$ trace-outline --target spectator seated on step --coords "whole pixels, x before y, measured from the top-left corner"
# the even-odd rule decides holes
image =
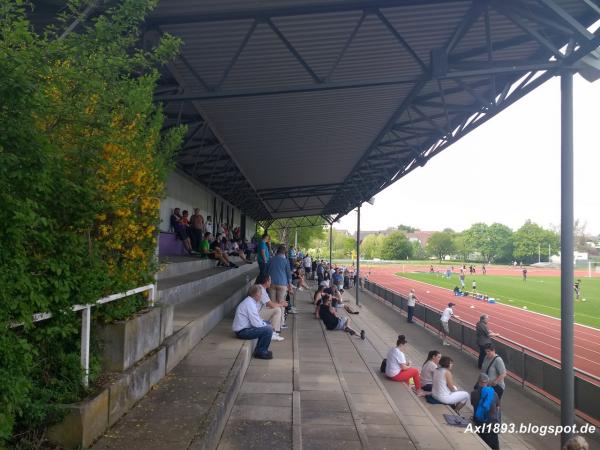
[[[359,312],[354,310],[350,305],[344,302],[342,297],[343,289],[340,290],[336,285],[330,286],[332,287],[325,288],[323,292],[329,294],[332,299],[332,306],[335,308],[344,308],[347,313],[351,314],[359,314]]]
[[[432,391],[432,397],[436,400],[443,404],[451,405],[458,412],[469,402],[470,396],[468,392],[464,391],[460,391],[454,383],[452,372],[454,362],[449,356],[442,356],[439,363],[439,367],[435,371],[433,376]]]
[[[317,289],[313,295],[313,299],[312,303],[315,304],[320,300],[322,295],[325,288],[324,286],[318,286]]]
[[[343,330],[353,336],[358,334],[355,330],[350,327],[350,319],[347,317],[339,317],[336,312],[336,310],[331,303],[331,297],[325,294],[322,297],[322,302],[319,308],[318,314],[320,319],[322,320],[328,330]],[[365,338],[365,334],[364,330],[360,330],[360,338],[364,340]]]
[[[396,346],[392,348],[388,351],[386,365],[385,373],[388,378],[394,381],[398,381],[408,383],[412,378],[416,391],[417,395],[424,397],[425,393],[421,388],[420,374],[418,369],[411,366],[411,362],[406,358],[405,349],[407,342],[405,335],[399,335],[396,342]]]
[[[261,286],[257,284],[253,284],[248,291],[248,296],[236,307],[232,328],[238,338],[247,340],[258,339],[254,353],[254,358],[265,359],[273,359],[273,354],[269,349],[273,332],[273,327],[260,318],[258,311],[262,290]]]
[[[211,259],[217,260],[218,262],[217,266],[230,267],[237,268],[238,266],[229,261],[226,255],[221,251],[218,241],[212,239],[212,233],[206,232],[203,239],[200,244],[200,250],[201,254]]]
[[[248,260],[247,256],[241,248],[237,240],[227,238],[223,236],[221,240],[221,248],[227,256],[234,256],[239,257],[246,263],[252,263]]]
[[[302,291],[305,289],[302,285],[304,282],[304,286],[306,284],[301,278],[300,271],[302,270],[298,267],[294,267],[296,268],[291,269],[292,283],[293,286],[300,291]]]
[[[267,291],[271,285],[271,277],[267,274],[259,274],[255,283],[261,287],[261,296],[259,310],[259,314],[262,320],[270,323],[274,331],[273,330],[272,340],[277,341],[282,341],[285,339],[280,335],[284,318],[284,310],[289,304],[285,301],[278,303],[271,300]]]
[[[254,355],[257,359],[272,359],[273,355],[269,348],[272,338],[273,328],[261,319],[258,310],[259,304],[261,303],[262,287],[256,284],[249,287],[248,296],[237,306],[233,323],[232,328],[238,338],[248,340],[258,339]]]
[[[420,372],[421,378],[421,383],[423,391],[431,392],[432,388],[433,380],[433,376],[437,368],[442,355],[439,351],[435,350],[431,350],[428,354],[427,359],[423,365]]]
[[[319,313],[321,305],[323,304],[326,299],[329,300],[331,299],[331,296],[321,291],[317,296],[317,292],[315,295],[316,298],[315,303],[315,317],[320,320],[320,316]]]

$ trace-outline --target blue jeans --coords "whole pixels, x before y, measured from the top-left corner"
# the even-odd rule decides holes
[[[415,307],[413,306],[407,306],[407,313],[408,311],[407,318],[407,322],[412,323],[413,321],[414,311]]]
[[[264,262],[259,260],[258,262],[259,268],[259,276],[265,274],[267,274],[269,269],[268,262]]]
[[[268,350],[271,340],[273,330],[271,326],[267,325],[268,326],[260,327],[246,328],[236,332],[237,337],[241,339],[247,340],[258,339],[258,342],[255,351],[256,354],[265,354]]]

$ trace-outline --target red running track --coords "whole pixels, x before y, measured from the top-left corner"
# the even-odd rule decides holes
[[[555,359],[560,360],[560,320],[550,317],[502,304],[489,304],[475,300],[470,297],[455,297],[452,291],[425,283],[399,277],[395,275],[399,270],[399,266],[388,266],[384,267],[370,267],[370,280],[406,296],[411,288],[415,289],[416,296],[422,303],[439,310],[444,309],[450,301],[455,303],[454,312],[460,319],[475,325],[481,314],[485,313],[489,315],[489,327],[491,331]],[[576,324],[574,334],[574,367],[600,378],[600,330]],[[510,269],[514,275],[514,269]]]

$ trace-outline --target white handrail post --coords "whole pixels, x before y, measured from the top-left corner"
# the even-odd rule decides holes
[[[157,284],[153,284],[150,290],[149,302],[151,307],[154,307],[156,299]]]
[[[90,338],[91,316],[91,305],[87,305],[82,311],[81,338],[81,364],[83,371],[83,384],[86,389],[89,385],[89,360]]]

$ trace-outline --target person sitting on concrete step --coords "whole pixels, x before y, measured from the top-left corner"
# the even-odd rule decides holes
[[[406,357],[404,352],[407,341],[405,335],[399,335],[396,342],[396,346],[388,350],[386,368],[385,373],[388,378],[394,381],[398,381],[408,383],[412,378],[417,395],[422,396],[427,395],[421,388],[420,374],[417,368],[411,367],[411,363]]]
[[[434,373],[437,368],[442,355],[439,351],[435,350],[431,350],[428,354],[427,359],[423,365],[421,371],[421,382],[423,391],[430,392],[432,391],[433,377]]]
[[[200,244],[200,250],[203,255],[211,259],[217,260],[218,262],[217,266],[221,266],[228,267],[237,268],[238,266],[228,260],[227,256],[221,251],[218,241],[212,239],[212,234],[208,231],[204,236],[204,238]]]
[[[255,284],[250,287],[248,291],[248,296],[237,306],[233,323],[232,328],[238,338],[248,340],[258,339],[254,355],[257,359],[272,359],[273,355],[269,348],[272,338],[273,328],[261,319],[258,310],[258,306],[261,301],[262,290],[261,286]]]
[[[331,301],[331,297],[323,295],[321,304],[319,307],[319,317],[323,322],[328,330],[342,330],[347,332],[352,336],[359,334],[350,327],[350,319],[347,317],[338,317],[335,308],[332,307]],[[364,340],[365,338],[365,334],[364,330],[360,330],[360,338]]]
[[[470,399],[470,396],[468,392],[458,390],[458,387],[454,384],[454,380],[452,374],[453,360],[447,356],[442,356],[439,363],[439,367],[435,371],[433,376],[432,391],[432,397],[443,404],[451,405],[457,413],[465,406]]]
[[[284,337],[280,336],[284,317],[284,309],[289,304],[285,301],[278,303],[271,300],[267,291],[271,285],[271,277],[267,274],[259,274],[259,275],[255,283],[261,287],[261,297],[259,310],[259,314],[262,319],[267,322],[270,322],[273,329],[272,341],[283,341]]]

